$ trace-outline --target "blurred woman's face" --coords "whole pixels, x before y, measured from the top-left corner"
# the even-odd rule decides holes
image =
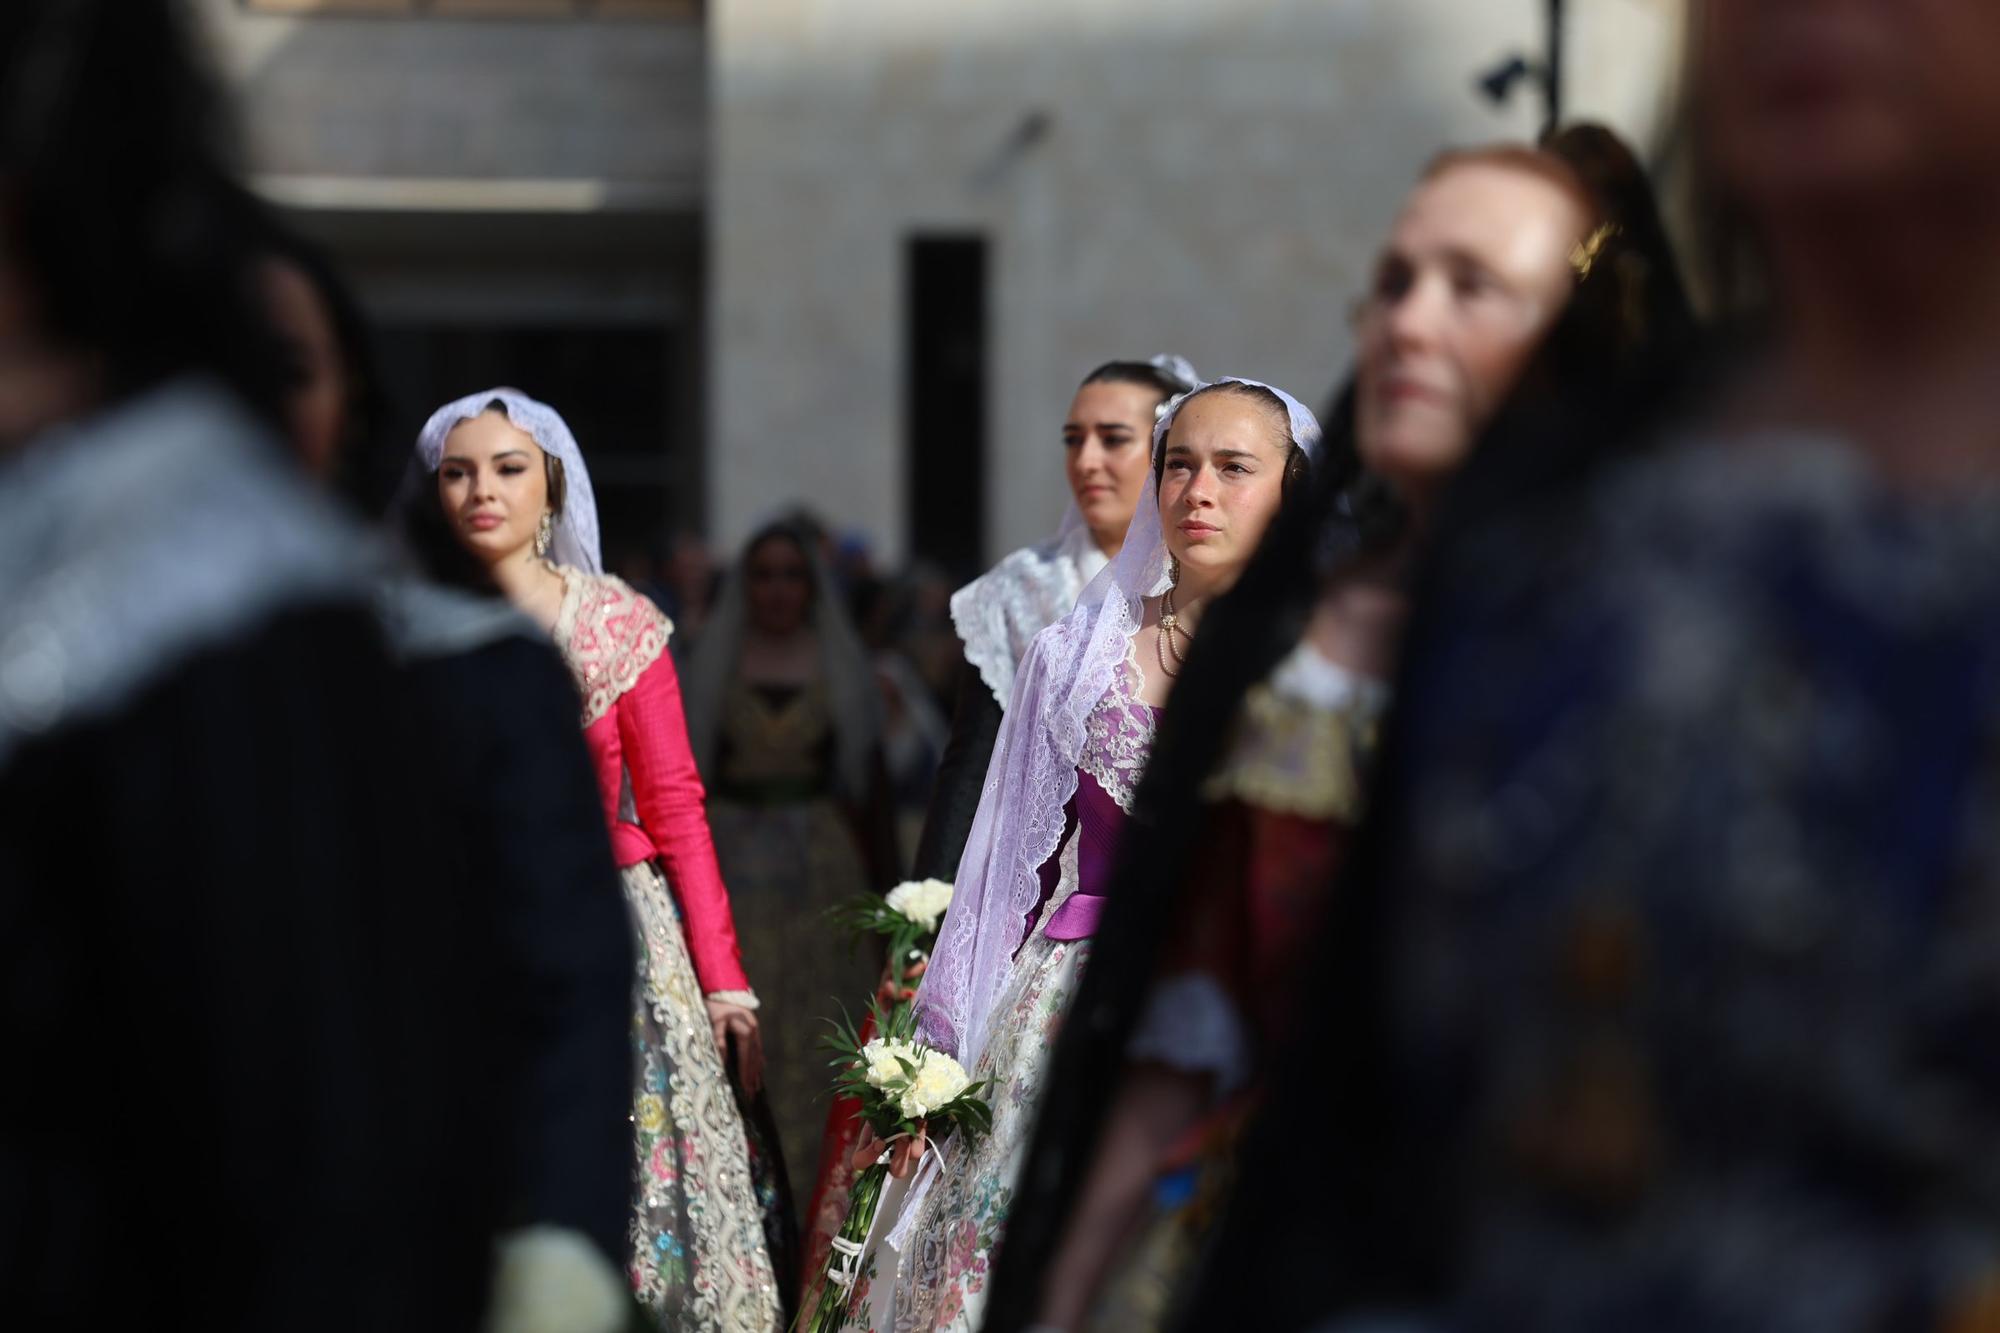
[[[487,566],[531,549],[541,520],[549,511],[547,472],[543,452],[530,435],[514,426],[504,413],[489,410],[459,423],[447,434],[436,479],[440,503],[458,541]]]
[[[271,318],[283,346],[291,376],[284,404],[293,445],[309,474],[322,480],[330,476],[339,461],[340,446],[346,429],[347,369],[331,315],[315,286],[297,265],[274,258],[262,264],[260,276]]]
[[[1447,166],[1412,191],[1378,259],[1372,286],[1358,314],[1357,446],[1365,464],[1409,495],[1426,495],[1462,465],[1480,431],[1514,385],[1574,289],[1569,254],[1584,234],[1589,220],[1579,202],[1559,185],[1526,169],[1476,160]]]
[[[1898,193],[1946,191],[1990,181],[2000,162],[2000,7],[1994,0],[1698,0],[1694,87],[1715,168],[1728,189],[1758,214],[1785,208],[1816,209]]]
[[[792,540],[783,536],[769,536],[752,548],[745,560],[746,597],[747,609],[753,627],[764,634],[778,636],[792,633],[804,627],[811,607],[813,589],[810,569],[805,554]]]
[[[1149,386],[1116,382],[1084,384],[1073,398],[1063,429],[1067,481],[1082,517],[1098,547],[1109,550],[1121,544],[1136,509],[1151,460],[1151,438],[1161,394]]]

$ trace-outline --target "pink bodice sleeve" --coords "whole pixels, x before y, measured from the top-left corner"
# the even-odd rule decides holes
[[[600,576],[590,580],[558,626],[558,637],[585,699],[585,737],[593,758],[617,864],[622,868],[657,858],[680,906],[689,952],[704,994],[749,992],[730,905],[705,814],[705,793],[692,754],[673,660],[664,650],[671,625],[650,602],[616,579]]]

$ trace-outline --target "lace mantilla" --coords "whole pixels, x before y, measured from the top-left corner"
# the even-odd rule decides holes
[[[1127,668],[1116,673],[1112,686],[1086,721],[1085,744],[1077,766],[1095,780],[1125,814],[1131,814],[1136,791],[1154,740],[1155,711],[1135,698],[1132,690],[1134,669],[1128,657]]]
[[[983,575],[954,594],[950,605],[954,626],[964,646],[965,655],[1004,710],[1008,706],[1017,669],[1037,633],[1066,615],[1075,605],[1084,585],[1106,562],[1082,528],[1062,539],[1014,551]]]
[[[1356,820],[1362,803],[1361,771],[1372,748],[1389,693],[1381,682],[1361,678],[1330,662],[1306,644],[1299,645],[1269,677],[1246,694],[1228,756],[1203,789],[1209,800],[1237,799],[1269,811],[1308,818]]]
[[[583,703],[582,723],[586,728],[603,716],[623,693],[631,688],[667,647],[673,625],[655,605],[615,576],[593,574],[558,566],[567,588],[553,631],[553,639],[570,669]]]

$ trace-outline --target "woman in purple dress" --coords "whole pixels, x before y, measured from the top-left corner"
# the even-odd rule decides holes
[[[917,1003],[925,1039],[952,1053],[979,1078],[994,1078],[994,1128],[976,1143],[954,1140],[929,1157],[900,1203],[886,1203],[857,1285],[854,1322],[869,1329],[974,1329],[980,1324],[986,1275],[1004,1233],[1015,1177],[1028,1146],[1049,1049],[1088,957],[1111,865],[1151,743],[1153,723],[1209,602],[1235,582],[1289,492],[1299,491],[1319,441],[1318,423],[1296,399],[1256,382],[1226,378],[1175,400],[1156,427],[1152,475],[1117,559],[1086,588],[1075,610],[1037,636],[1020,668],[958,876],[955,899]]]

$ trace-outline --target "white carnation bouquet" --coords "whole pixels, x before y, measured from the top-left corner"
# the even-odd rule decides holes
[[[928,961],[953,894],[953,885],[945,880],[929,879],[901,883],[884,895],[863,893],[831,910],[832,919],[858,936],[873,934],[886,937],[892,980],[897,988],[913,975],[913,969]]]
[[[832,1333],[846,1326],[850,1296],[859,1275],[858,1267],[897,1145],[921,1137],[937,1138],[950,1131],[975,1136],[991,1130],[992,1112],[985,1096],[988,1080],[974,1081],[955,1059],[916,1040],[913,1007],[902,1004],[885,1014],[877,1004],[870,1004],[875,1036],[865,1040],[846,1016],[822,1043],[834,1053],[834,1095],[858,1102],[860,1120],[885,1145],[875,1160],[855,1178],[845,1220],[832,1241],[826,1278],[812,1307],[802,1311],[797,1327],[808,1333]]]

